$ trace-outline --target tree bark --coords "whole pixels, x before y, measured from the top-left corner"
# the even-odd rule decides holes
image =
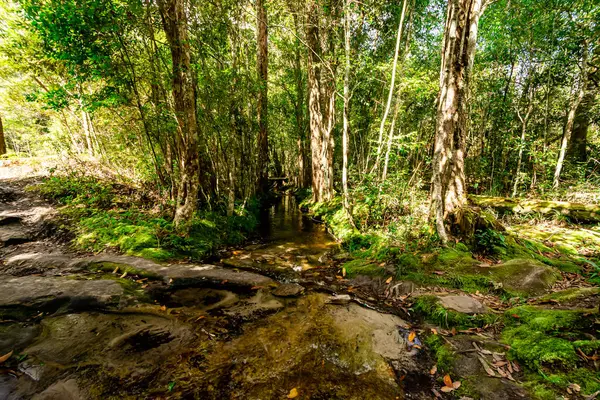
[[[533,110],[533,98],[534,92],[532,88],[528,88],[528,102],[526,114],[523,117],[517,107],[517,115],[521,123],[521,135],[519,149],[517,166],[513,190],[512,197],[516,196],[520,180],[520,176],[522,163],[523,154],[524,150],[527,126],[530,116]]]
[[[322,201],[323,195],[323,172],[321,160],[323,121],[323,117],[321,107],[320,68],[321,58],[321,51],[319,35],[319,6],[313,1],[307,2],[307,29],[308,59],[308,84],[309,116],[309,125],[311,141],[312,181],[312,200],[316,202]]]
[[[177,229],[186,231],[197,207],[199,188],[199,167],[198,136],[196,116],[196,107],[194,87],[191,65],[191,54],[187,29],[187,16],[185,10],[184,0],[158,0],[163,25],[169,44],[172,59],[173,71],[173,87],[172,91],[177,122],[177,149],[179,157],[180,180],[174,222]]]
[[[0,117],[0,155],[3,155],[7,153],[7,150],[5,137],[2,120],[1,115]]]
[[[256,4],[257,10],[257,68],[259,89],[258,96],[258,119],[259,131],[257,140],[258,154],[258,192],[265,194],[268,190],[268,166],[269,156],[267,121],[268,117],[268,50],[267,15],[264,0],[257,0]]]
[[[484,0],[449,0],[442,49],[442,62],[440,76],[440,91],[438,99],[436,130],[434,144],[432,187],[430,211],[440,239],[444,244],[450,239],[445,225],[455,213],[466,205],[467,201],[465,180],[464,161],[467,131],[467,98],[469,86],[469,76],[474,60],[479,19],[485,8]]]
[[[342,153],[343,162],[342,167],[343,206],[348,213],[350,212],[348,185],[348,167],[349,145],[349,113],[350,93],[349,84],[351,63],[350,65],[350,0],[344,0],[344,38],[345,60],[343,91],[343,101],[344,99],[343,116]]]
[[[560,177],[563,166],[567,148],[573,129],[577,109],[582,101],[586,91],[587,83],[587,66],[588,48],[587,41],[584,40],[582,48],[583,52],[581,69],[578,93],[571,102],[564,133],[562,138],[560,151],[555,170],[553,184],[554,189],[558,188],[560,181]]]
[[[572,140],[569,147],[568,154],[573,161],[584,163],[588,161],[587,146],[587,135],[590,122],[590,111],[594,104],[597,92],[588,90],[584,96],[576,111],[575,116],[572,135]]]

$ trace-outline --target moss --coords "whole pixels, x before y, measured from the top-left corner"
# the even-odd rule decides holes
[[[385,276],[385,269],[381,267],[377,264],[365,259],[356,259],[343,264],[343,268],[345,268],[347,276],[352,278],[359,275],[376,276]]]
[[[450,373],[454,364],[455,356],[450,347],[439,335],[430,335],[425,338],[425,343],[431,351],[436,362],[437,367],[439,371],[446,373]]]
[[[567,340],[553,337],[538,331],[532,331],[528,326],[524,325],[518,327],[505,329],[502,334],[503,340],[511,346],[510,352],[510,356],[518,360],[525,365],[535,370],[539,370],[543,366],[575,367],[578,357],[572,344]]]
[[[397,274],[399,278],[404,274],[410,271],[417,271],[422,268],[422,264],[421,259],[413,254],[409,253],[405,253],[397,257],[396,264]]]
[[[415,313],[419,314],[435,324],[448,328],[452,327],[465,328],[481,326],[495,323],[497,318],[494,314],[488,314],[468,315],[444,308],[439,302],[438,297],[427,295],[418,297],[413,304],[412,308]]]
[[[444,248],[438,254],[436,259],[437,263],[444,267],[450,267],[456,270],[462,270],[466,268],[469,268],[478,263],[476,260],[474,260],[471,253],[466,251],[462,251],[458,249]]]
[[[540,263],[530,259],[513,259],[498,266],[488,269],[490,279],[497,283],[501,283],[508,289],[523,296],[529,296],[539,294],[550,288],[561,276],[557,271]]]
[[[562,303],[580,299],[590,296],[594,296],[600,294],[600,287],[586,287],[584,288],[572,288],[548,294],[539,298],[540,301],[548,301],[553,300]]]
[[[555,310],[547,309],[531,306],[520,306],[506,311],[505,314],[510,322],[516,322],[522,325],[527,325],[529,329],[547,333],[562,330],[584,329],[592,326],[593,322],[591,318],[596,315],[595,310]]]
[[[89,270],[94,271],[111,272],[116,270],[122,274],[126,272],[129,275],[136,275],[143,278],[155,279],[159,280],[163,278],[162,277],[141,269],[136,268],[133,266],[126,264],[110,262],[93,262],[88,267]],[[107,275],[110,277],[115,277],[112,275]]]

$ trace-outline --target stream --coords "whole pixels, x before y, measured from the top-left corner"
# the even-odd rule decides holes
[[[16,199],[4,202],[1,216],[22,218],[17,226],[14,219],[0,226],[13,232],[24,226],[20,241],[4,240],[2,274],[5,290],[0,287],[0,356],[13,350],[13,355],[0,366],[0,399],[192,398],[207,399],[431,399],[430,361],[426,352],[409,346],[406,339],[412,328],[406,320],[371,306],[348,289],[355,283],[340,276],[340,264],[345,256],[323,226],[300,211],[292,196],[284,196],[261,214],[260,240],[238,249],[228,249],[214,265],[183,264],[161,265],[146,260],[110,254],[82,257],[47,238],[26,235],[36,226],[28,215],[34,202],[21,200],[19,191]]]

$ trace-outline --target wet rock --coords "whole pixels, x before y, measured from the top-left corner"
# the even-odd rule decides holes
[[[346,294],[342,294],[344,295],[336,295],[330,296],[327,300],[327,304],[344,305],[349,304],[352,300],[351,296]]]
[[[272,279],[258,274],[245,271],[237,271],[208,264],[177,264],[163,265],[142,258],[125,256],[103,255],[88,259],[91,265],[102,266],[108,269],[112,269],[116,267],[121,267],[123,271],[130,271],[130,273],[138,274],[162,279],[173,287],[179,287],[203,285],[222,287],[238,287],[247,288],[257,286],[267,286],[274,283]]]
[[[117,282],[109,280],[87,280],[83,281],[64,278],[28,276],[26,277],[7,278],[0,281],[0,307],[7,309],[22,307],[37,309],[43,308],[56,310],[60,307],[79,310],[106,306],[117,303],[119,299],[123,294],[123,289]]]
[[[6,246],[23,243],[33,240],[30,234],[28,231],[27,227],[19,223],[11,223],[13,224],[4,225],[0,226],[0,243]]]
[[[34,339],[41,333],[41,327],[37,324],[26,325],[20,324],[13,324],[9,325],[3,323],[0,327],[0,354],[6,354],[10,351],[19,352],[34,341]]]
[[[304,287],[298,284],[294,283],[289,283],[285,284],[280,284],[275,290],[273,290],[272,294],[279,297],[295,297],[300,295],[304,293],[305,289]]]
[[[331,310],[336,325],[340,330],[350,341],[359,340],[361,335],[365,334],[370,338],[373,351],[388,360],[392,360],[401,361],[402,368],[406,371],[411,371],[417,369],[416,363],[409,354],[407,350],[405,341],[399,331],[399,328],[407,329],[409,326],[405,321],[395,315],[387,314],[383,314],[376,311],[361,307],[355,304],[350,304],[349,307],[337,308]]]
[[[78,385],[76,380],[72,379],[60,381],[53,384],[41,393],[33,397],[32,400],[80,400],[84,397]]]
[[[514,259],[491,268],[487,268],[489,274],[492,280],[501,284],[503,288],[527,295],[538,295],[542,294],[552,287],[552,286],[560,277],[560,273],[554,268],[545,265],[535,260],[529,259]]]
[[[239,296],[230,291],[207,288],[186,288],[173,291],[169,297],[164,303],[170,308],[183,307],[193,307],[203,311],[208,311],[231,306],[239,301]]]
[[[21,223],[22,219],[20,216],[8,215],[1,215],[0,218],[0,226],[4,226],[5,225]]]
[[[254,296],[244,301],[241,301],[236,305],[225,310],[224,313],[227,315],[248,320],[252,319],[256,317],[272,313],[283,308],[284,306],[281,302],[270,295],[267,291],[259,290]]]
[[[468,314],[479,314],[484,313],[488,310],[482,303],[475,299],[469,296],[463,295],[449,295],[445,296],[438,296],[439,301],[444,308],[456,311],[461,313]]]

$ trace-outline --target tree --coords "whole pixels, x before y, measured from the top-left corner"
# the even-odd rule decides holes
[[[256,4],[257,10],[257,66],[259,90],[258,95],[258,119],[259,131],[257,140],[258,154],[258,189],[259,193],[265,193],[268,189],[268,151],[269,153],[267,124],[268,114],[268,101],[267,97],[268,93],[268,44],[267,21],[267,14],[264,0],[257,0]]]
[[[466,206],[467,202],[464,163],[466,148],[467,124],[467,101],[470,74],[474,60],[479,20],[486,6],[485,0],[449,0],[442,49],[442,58],[440,76],[440,90],[438,100],[436,129],[434,141],[433,170],[430,208],[440,240],[445,244],[449,237],[445,224],[462,208]]]
[[[172,92],[174,108],[178,125],[176,147],[179,153],[180,177],[174,223],[180,229],[185,230],[197,207],[199,188],[199,171],[198,136],[196,116],[196,105],[194,85],[191,66],[191,56],[187,28],[187,18],[184,0],[159,0],[158,4],[160,9],[163,25],[169,44],[172,61]]]
[[[0,155],[3,155],[7,153],[6,143],[4,131],[2,121],[1,115],[0,117]]]
[[[588,81],[587,77],[588,71],[587,59],[588,57],[588,45],[587,40],[584,40],[582,46],[582,54],[581,71],[579,77],[578,88],[575,93],[576,93],[571,100],[565,128],[558,157],[554,174],[553,185],[554,189],[558,188],[560,181],[560,177],[569,141],[572,133],[575,120],[576,112],[585,95]]]

